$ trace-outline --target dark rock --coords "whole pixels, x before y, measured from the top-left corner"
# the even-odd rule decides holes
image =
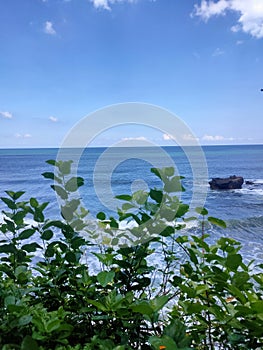
[[[246,183],[244,184],[249,185],[254,185],[254,182],[248,180],[244,182]]]
[[[236,175],[225,178],[213,178],[211,179],[213,180],[209,181],[210,187],[211,189],[216,190],[220,190],[237,189],[241,189],[244,182],[244,178],[240,176],[234,176]]]

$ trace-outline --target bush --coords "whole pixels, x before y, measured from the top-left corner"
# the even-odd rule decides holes
[[[213,244],[208,244],[204,229],[207,223],[226,227],[223,221],[209,216],[206,208],[196,208],[197,214],[201,216],[199,234],[189,236],[183,232],[189,207],[177,198],[176,193],[183,190],[180,177],[174,176],[173,168],[151,169],[162,181],[164,187],[117,197],[123,203],[118,211],[118,218],[109,217],[104,213],[98,212],[96,226],[89,221],[87,212],[76,195],[78,188],[84,184],[83,178],[70,176],[72,161],[58,162],[50,159],[49,164],[55,167],[55,172],[46,172],[42,176],[55,182],[51,186],[61,200],[61,220],[51,220],[45,217],[45,209],[49,203],[39,203],[35,197],[27,201],[21,201],[24,192],[6,191],[6,197],[1,198],[8,209],[3,211],[3,218],[0,228],[0,343],[1,349],[39,350],[44,349],[104,350],[149,349],[258,349],[263,347],[263,301],[262,297],[263,283],[262,265],[257,266],[257,274],[250,265],[245,265],[240,252],[241,244],[230,238],[222,237]],[[97,273],[90,271],[83,257],[86,249],[101,266]],[[162,257],[162,266],[156,267],[152,262],[156,253]],[[132,221],[124,230],[120,228],[121,221]],[[29,224],[27,219],[33,219],[33,223]]]

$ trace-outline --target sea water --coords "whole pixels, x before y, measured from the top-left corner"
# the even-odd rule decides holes
[[[178,175],[185,177],[183,184],[186,190],[181,196],[182,201],[190,204],[193,193],[193,183],[197,184],[196,192],[200,191],[200,195],[207,191],[206,198],[204,205],[209,211],[209,215],[225,220],[227,225],[226,229],[211,227],[207,229],[213,241],[222,236],[231,237],[240,241],[243,245],[242,252],[247,260],[254,259],[263,262],[263,145],[237,145],[235,146],[203,146],[203,150],[207,166],[207,178],[200,173],[200,178],[193,173],[193,168],[186,151],[178,147],[166,147],[162,149],[173,161]],[[113,200],[116,195],[130,193],[138,189],[145,189],[162,186],[159,179],[150,171],[151,167],[161,167],[167,165],[162,152],[155,148],[148,147],[142,148],[125,148],[114,148],[110,153],[105,156],[106,148],[87,148],[81,155],[77,169],[78,176],[82,176],[85,180],[85,184],[80,190],[80,195],[85,205],[94,217],[98,212],[103,211],[110,215],[116,216],[116,204]],[[41,202],[49,201],[50,203],[46,210],[47,217],[56,218],[60,215],[59,204],[54,192],[50,187],[51,182],[40,175],[44,172],[54,170],[45,161],[49,159],[56,159],[58,149],[1,149],[0,154],[0,197],[5,196],[4,190],[25,191],[24,200],[34,196]],[[213,177],[227,177],[233,175],[240,175],[251,184],[244,184],[241,190],[215,191],[209,188],[208,181]],[[68,149],[68,159],[74,159],[74,150]],[[99,171],[95,168],[100,158],[104,157]],[[4,204],[0,202],[0,210],[5,209]],[[189,232],[195,230],[195,234],[197,228],[189,227]]]

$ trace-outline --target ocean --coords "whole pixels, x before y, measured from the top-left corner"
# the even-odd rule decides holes
[[[181,200],[192,205],[198,204],[198,197],[210,213],[209,215],[225,220],[228,228],[224,229],[213,227],[207,229],[213,241],[223,235],[239,240],[243,245],[242,252],[247,260],[254,259],[258,262],[263,262],[263,145],[233,145],[229,146],[203,146],[202,150],[206,161],[205,169],[196,161],[194,149],[182,149],[176,146],[172,147],[118,148],[98,148],[86,148],[78,159],[77,174],[85,179],[85,184],[80,190],[80,195],[86,207],[94,218],[98,212],[103,211],[116,217],[116,207],[121,205],[114,199],[117,194],[128,194],[132,191],[160,186],[160,181],[150,171],[151,167],[161,167],[174,164],[177,174],[184,177],[183,184],[186,190],[181,196]],[[27,191],[23,198],[36,197],[40,202],[49,201],[50,203],[46,210],[47,217],[56,218],[59,214],[59,206],[54,192],[50,187],[51,182],[41,176],[43,172],[52,171],[52,166],[46,164],[46,160],[56,158],[59,149],[0,149],[0,197],[5,196],[4,190]],[[209,188],[208,181],[213,177],[227,177],[231,175],[240,175],[251,184],[244,184],[241,190],[216,191]],[[76,153],[74,149],[67,149],[68,159],[76,159]],[[188,231],[196,233],[197,228],[189,226]],[[1,201],[0,210],[4,210],[4,205]],[[191,203],[194,193],[196,199]]]

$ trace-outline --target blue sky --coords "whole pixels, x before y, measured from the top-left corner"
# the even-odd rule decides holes
[[[64,137],[79,120],[93,111],[112,104],[127,102],[142,102],[160,106],[179,116],[191,129],[201,144],[244,144],[263,143],[263,93],[259,91],[263,86],[263,0],[222,0],[216,1],[174,0],[9,0],[0,2],[0,147],[59,147]],[[172,143],[167,135],[139,126],[111,129],[93,141],[95,145],[109,145],[122,139],[148,139],[163,145]]]

